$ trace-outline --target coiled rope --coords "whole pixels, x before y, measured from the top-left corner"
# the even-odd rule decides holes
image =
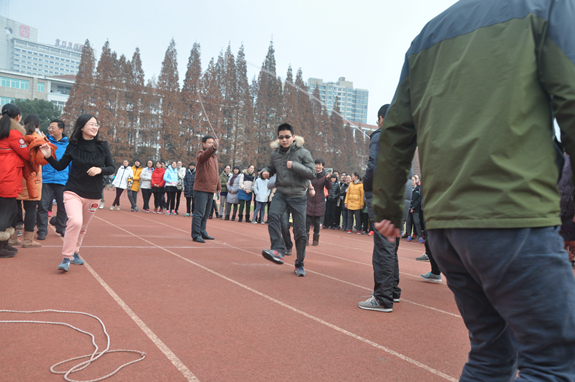
[[[67,323],[62,322],[42,321],[18,320],[0,320],[0,323],[19,323],[42,324],[57,325],[66,326],[91,337],[94,348],[94,353],[65,360],[57,363],[50,367],[50,371],[55,374],[63,374],[66,381],[71,382],[95,382],[103,380],[116,374],[123,368],[129,365],[142,361],[145,357],[145,352],[134,350],[123,349],[113,350],[109,350],[110,346],[110,338],[106,330],[104,323],[97,317],[89,313],[73,311],[66,311],[50,309],[44,309],[46,310],[28,311],[4,310],[0,310],[0,313],[10,313],[29,314],[50,312],[54,313],[77,314],[88,316],[97,320],[101,325],[107,340],[106,348],[101,353],[95,341],[95,337],[92,333],[82,330]],[[122,365],[112,372],[102,377],[96,379],[81,381],[69,378],[70,374],[80,371],[88,367],[91,363],[99,358],[106,353],[113,353],[116,352],[126,352],[139,354],[140,358]],[[56,367],[65,363],[85,358],[89,359],[74,366],[67,371],[59,371],[55,370]]]

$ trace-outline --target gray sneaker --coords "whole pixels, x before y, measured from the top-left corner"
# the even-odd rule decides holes
[[[58,266],[58,270],[66,271],[66,273],[69,269],[70,264],[70,260],[68,257],[64,257],[60,265]]]
[[[370,298],[365,301],[359,302],[358,307],[362,309],[369,310],[385,312],[392,312],[394,308],[387,308],[381,305],[380,304],[378,300],[373,296],[370,297]]]
[[[416,258],[417,261],[430,261],[428,256],[425,252],[422,256]]]
[[[298,267],[300,268],[296,268],[295,271],[296,276],[300,277],[304,277],[306,274],[306,272],[303,267]]]
[[[83,265],[84,263],[84,261],[80,258],[78,253],[74,253],[72,261],[72,264],[79,265]]]
[[[430,272],[426,274],[421,274],[420,276],[427,282],[439,283],[442,282],[442,278],[441,275],[435,275]]]

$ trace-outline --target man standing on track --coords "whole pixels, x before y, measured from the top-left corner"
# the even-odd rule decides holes
[[[210,135],[206,135],[202,139],[203,150],[199,151],[196,158],[197,167],[196,168],[196,174],[194,184],[194,207],[192,223],[192,237],[194,242],[205,243],[205,240],[214,240],[214,238],[208,235],[206,230],[207,220],[212,208],[213,194],[221,190],[220,181],[218,171],[218,162],[216,153],[219,141]]]
[[[295,264],[295,274],[301,277],[305,276],[304,263],[306,244],[306,223],[307,191],[310,180],[314,179],[316,174],[314,161],[309,151],[303,148],[304,140],[300,137],[296,137],[292,125],[285,123],[278,127],[278,140],[271,143],[272,151],[269,165],[262,169],[262,176],[272,176],[276,174],[276,192],[270,205],[268,220],[268,227],[271,243],[271,249],[262,251],[263,257],[277,264],[282,264],[286,248],[282,235],[281,219],[286,210],[290,208],[293,218],[293,226],[297,257]]]
[[[575,381],[575,280],[562,239],[558,236],[560,197],[557,186],[564,154],[554,143],[554,117],[560,125],[562,144],[572,159],[575,152],[575,0],[461,0],[428,23],[409,47],[397,90],[382,127],[374,188],[373,207],[378,231],[392,240],[398,237],[403,213],[403,187],[416,147],[419,151],[422,175],[426,183],[424,188],[425,214],[429,243],[440,269],[445,274],[469,333],[471,349],[459,381]]]
[[[391,243],[375,229],[374,234],[374,245],[372,257],[372,262],[374,274],[374,289],[372,295],[369,299],[358,304],[359,308],[369,310],[384,312],[393,312],[393,303],[400,301],[401,290],[398,285],[399,283],[398,250],[400,241],[399,237]],[[376,161],[379,154],[379,143],[381,128],[384,122],[385,115],[389,107],[389,103],[381,107],[378,112],[378,129],[370,135],[370,147],[369,158],[363,183],[368,213],[373,227],[373,218],[374,218],[372,205],[373,189],[373,182],[376,165]]]

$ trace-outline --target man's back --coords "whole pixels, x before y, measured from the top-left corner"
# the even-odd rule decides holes
[[[575,13],[574,1],[532,0],[462,0],[431,21],[414,41],[409,49],[394,102],[387,115],[382,131],[380,160],[389,160],[395,142],[410,140],[409,149],[399,155],[407,157],[419,146],[422,170],[426,177],[426,221],[429,229],[442,228],[511,228],[559,225],[559,197],[556,186],[559,172],[556,162],[558,154],[553,143],[553,116],[549,94],[555,94],[555,111],[563,131],[573,137],[563,141],[569,151],[575,138],[575,46],[573,42]],[[376,217],[397,217],[400,208],[383,195],[376,195]],[[392,170],[378,165],[377,179],[400,178]]]

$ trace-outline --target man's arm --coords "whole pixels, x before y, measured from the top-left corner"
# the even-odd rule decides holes
[[[373,190],[373,182],[376,165],[376,161],[378,157],[379,153],[379,145],[380,131],[376,130],[370,137],[369,157],[367,165],[366,171],[363,182],[364,186],[364,191],[368,192]]]
[[[215,154],[216,150],[213,146],[206,149],[207,150],[202,150],[198,153],[196,158],[196,162],[201,163],[205,163]]]
[[[313,180],[316,174],[314,161],[309,151],[303,149],[301,150],[305,150],[302,160],[302,163],[293,160],[292,164],[291,171],[295,172],[298,175],[305,179]]]

